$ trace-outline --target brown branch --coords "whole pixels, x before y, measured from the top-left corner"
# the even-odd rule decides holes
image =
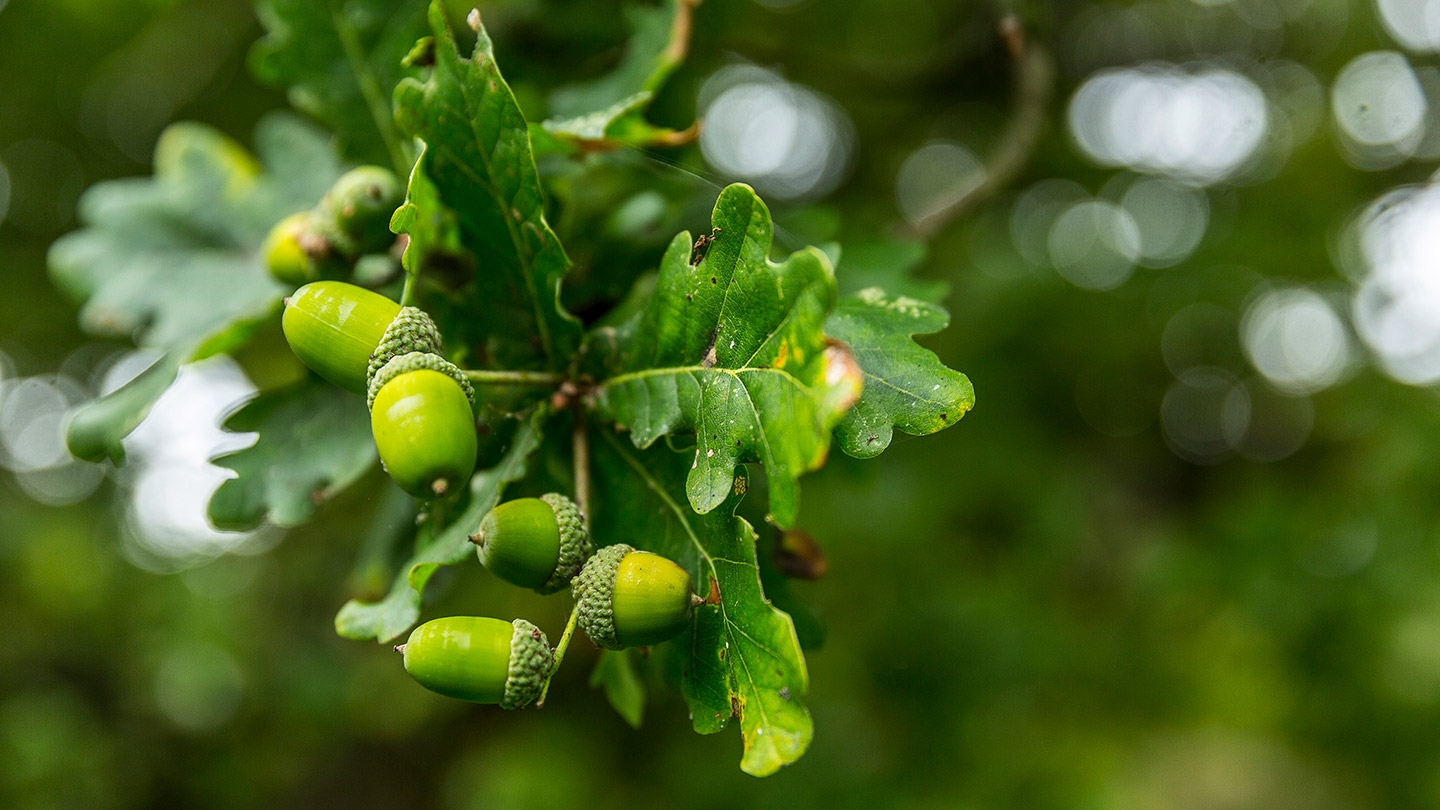
[[[1043,46],[1028,39],[1018,17],[1007,13],[1000,21],[998,33],[1010,56],[1015,84],[1013,111],[1005,129],[984,165],[985,176],[980,183],[946,207],[930,214],[909,227],[908,233],[915,237],[932,238],[953,221],[963,218],[1011,184],[1029,163],[1047,126],[1054,88],[1055,68],[1052,59]]]

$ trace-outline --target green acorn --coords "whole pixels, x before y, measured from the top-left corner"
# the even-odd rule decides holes
[[[703,602],[694,592],[689,574],[679,565],[665,557],[617,543],[597,551],[573,582],[572,587],[580,627],[597,646],[612,650],[657,644],[678,635],[688,625],[694,606]]]
[[[396,175],[388,169],[375,166],[362,166],[345,173],[323,197],[314,212],[316,224],[341,252],[351,257],[387,250],[396,237],[388,228],[393,212],[404,202],[404,189]]]
[[[498,704],[505,709],[523,708],[536,700],[553,668],[553,655],[544,633],[523,618],[508,622],[494,618],[457,616],[434,619],[414,629],[405,644],[395,648],[403,653],[405,670],[421,685],[442,695],[478,703]]]
[[[370,357],[401,310],[398,304],[372,291],[339,281],[319,281],[304,285],[287,299],[281,325],[288,343],[301,362],[324,378],[344,389],[357,393],[365,393]]]
[[[268,234],[261,248],[261,253],[269,272],[276,280],[289,285],[298,286],[317,279],[319,275],[317,265],[305,248],[306,237],[310,227],[310,212],[306,211],[290,215],[275,225]]]
[[[473,408],[473,391],[455,367],[435,354],[416,352],[392,359],[372,379],[373,398],[371,408],[372,433],[383,465],[394,481],[407,492],[418,497],[439,497],[468,481],[476,462],[477,440]]]
[[[482,564],[502,580],[546,594],[554,593],[567,587],[594,551],[594,546],[579,509],[569,498],[557,493],[550,493],[536,498],[520,498],[497,505],[484,516],[477,533],[470,538],[478,547],[477,553]]]

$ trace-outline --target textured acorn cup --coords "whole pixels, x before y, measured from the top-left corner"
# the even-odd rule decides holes
[[[677,635],[688,625],[696,599],[689,574],[679,565],[665,557],[618,543],[598,550],[572,584],[579,626],[597,646],[613,650],[660,643]]]
[[[498,704],[505,709],[517,709],[531,704],[539,695],[553,667],[553,655],[545,635],[530,622],[519,618],[510,623],[495,618],[462,616],[435,619],[415,628],[404,645],[397,648],[403,653],[405,670],[421,685],[444,696],[485,704]]]
[[[538,498],[520,498],[497,505],[484,516],[477,533],[470,538],[476,544],[480,561],[491,573],[511,584],[532,589],[543,595],[560,591],[568,586],[594,551],[594,545],[578,508],[569,498],[557,493],[549,493]]]
[[[262,246],[262,255],[268,270],[275,279],[289,285],[298,286],[319,278],[317,266],[305,249],[302,242],[310,226],[310,213],[306,211],[290,215],[275,225],[268,234]]]
[[[360,394],[366,393],[368,367],[371,356],[401,309],[398,304],[381,295],[357,286],[337,281],[318,281],[303,286],[288,298],[282,320],[282,328],[292,351],[309,368],[327,380],[346,390]]]
[[[418,497],[439,497],[467,481],[474,469],[477,450],[476,428],[471,404],[460,384],[450,375],[427,368],[397,374],[381,386],[373,401],[371,414],[372,432],[380,458],[387,472],[403,490]]]
[[[386,250],[394,241],[395,237],[388,228],[393,212],[404,202],[403,186],[393,172],[378,166],[361,166],[342,175],[324,196],[315,210],[315,220],[341,251],[352,256]]]

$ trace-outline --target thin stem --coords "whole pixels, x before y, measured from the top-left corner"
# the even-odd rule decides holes
[[[546,680],[536,704],[537,708],[544,705],[553,675],[559,669],[578,623],[578,605],[572,608],[569,619],[555,650],[550,674]]]
[[[1007,187],[1029,163],[1047,126],[1055,78],[1054,64],[1044,47],[1028,38],[1018,18],[1008,12],[1000,21],[998,31],[1010,57],[1015,82],[1013,111],[1005,130],[997,140],[997,146],[986,160],[983,180],[949,205],[912,224],[909,230],[910,235],[925,238],[932,238],[949,224],[965,216]]]
[[[406,270],[406,278],[399,303],[401,307],[408,306],[413,306],[418,273],[412,273]]]
[[[473,383],[483,385],[516,385],[557,386],[564,382],[566,378],[563,374],[548,372],[504,370],[463,370],[466,377]]]
[[[575,499],[587,531],[590,524],[590,454],[585,409],[578,399],[572,407],[574,425],[572,433],[574,464],[574,485]],[[536,705],[543,706],[553,677],[561,665],[578,622],[578,604],[573,606],[565,629],[554,651],[553,663]]]
[[[587,530],[590,528],[591,506],[590,454],[587,428],[584,408],[577,399],[572,411],[573,421],[572,438],[575,500],[578,506]]]

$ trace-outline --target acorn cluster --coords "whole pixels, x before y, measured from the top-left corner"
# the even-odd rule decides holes
[[[386,251],[396,241],[388,226],[391,216],[403,200],[403,187],[394,173],[382,167],[362,166],[342,175],[314,208],[287,216],[272,228],[261,248],[266,267],[277,280],[295,286],[321,279],[340,278],[352,270],[361,257]]]
[[[402,489],[420,499],[437,499],[462,490],[474,472],[477,454],[475,392],[465,372],[444,357],[439,329],[426,313],[359,286],[334,279],[315,279],[316,255],[302,247],[305,239],[292,234],[324,220],[329,242],[352,256],[380,245],[398,195],[378,180],[378,169],[357,169],[343,177],[315,210],[277,224],[263,255],[277,278],[298,279],[304,263],[308,281],[287,298],[281,326],[292,351],[305,366],[342,389],[366,396],[375,444],[384,469]],[[619,543],[597,549],[580,508],[565,495],[551,493],[499,503],[485,515],[472,538],[479,560],[496,578],[544,595],[570,589],[575,603],[574,622],[598,646],[609,649],[659,644],[686,629],[699,600],[688,572],[672,560]],[[559,661],[544,632],[528,621],[454,615],[420,624],[401,647],[405,668],[417,682],[441,695],[513,709],[529,705],[539,698]]]

